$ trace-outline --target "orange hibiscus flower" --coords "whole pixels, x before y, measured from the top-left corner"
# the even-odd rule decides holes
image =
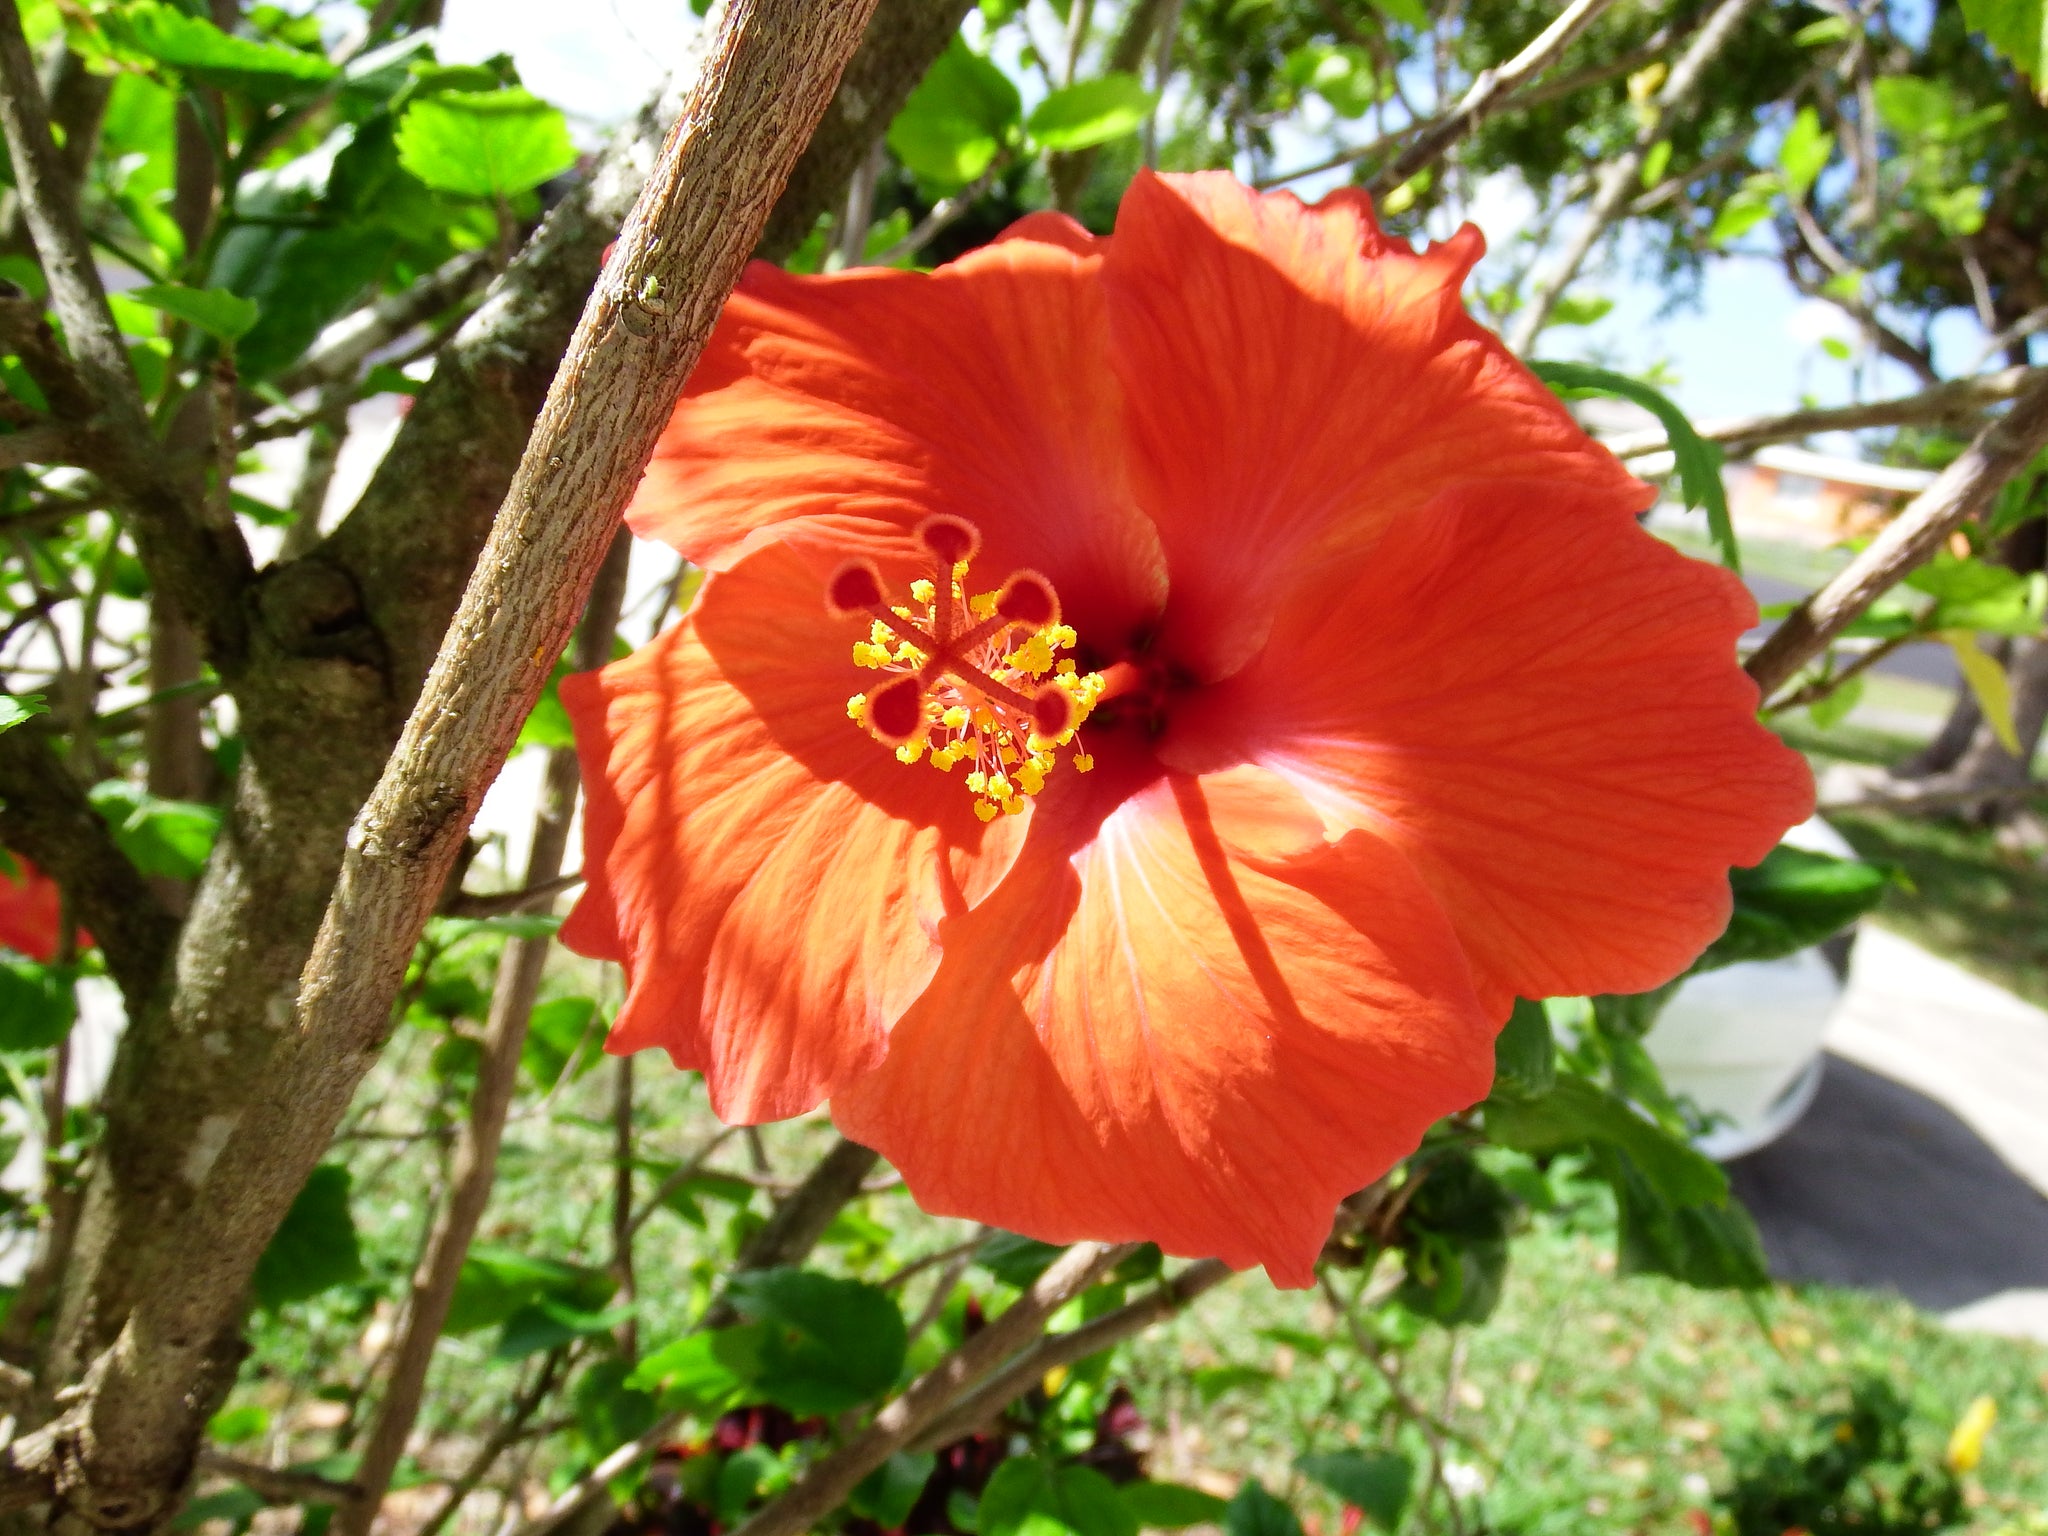
[[[49,963],[57,953],[61,919],[61,898],[57,884],[20,856],[0,855],[14,866],[12,873],[0,862],[0,947],[11,949],[39,963]]]
[[[622,963],[629,983],[610,1049],[661,1048],[706,1076],[717,1113],[746,1123],[829,1106],[843,1132],[889,1157],[925,1206],[1054,1240],[1143,1238],[1306,1284],[1338,1201],[1410,1153],[1429,1124],[1486,1094],[1494,1035],[1516,997],[1642,989],[1676,975],[1725,925],[1729,866],[1757,861],[1812,801],[1805,765],[1761,728],[1733,646],[1756,612],[1736,578],[1678,555],[1635,524],[1651,497],[1458,302],[1483,243],[1474,229],[1419,254],[1382,235],[1362,194],[1257,196],[1224,175],[1138,177],[1107,240],[1048,214],[932,274],[866,270],[810,279],[756,265],[731,301],[627,517],[711,572],[687,619],[637,654],[563,686],[586,772],[586,891],[562,932],[573,948]]]

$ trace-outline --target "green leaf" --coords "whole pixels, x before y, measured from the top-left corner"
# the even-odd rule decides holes
[[[2030,80],[2043,100],[2048,103],[2048,4],[2041,0],[1962,0],[1962,12],[1968,26],[1982,35],[1988,44]]]
[[[1618,1267],[1623,1274],[1660,1274],[1701,1289],[1755,1289],[1769,1284],[1768,1266],[1752,1218],[1733,1198],[1711,1203],[1673,1202],[1644,1173],[1641,1167],[1608,1153],[1597,1160],[1616,1191],[1618,1206]]]
[[[997,65],[977,54],[957,34],[946,51],[935,61],[891,124],[886,138],[890,149],[918,178],[940,192],[957,190],[979,177],[998,156],[1022,118],[1021,99],[1015,86]]]
[[[1730,871],[1735,906],[1727,929],[1694,965],[1695,973],[1742,962],[1779,958],[1820,942],[1843,930],[1879,903],[1893,878],[1883,867],[1780,844],[1757,866]]]
[[[1798,47],[1812,47],[1849,40],[1855,29],[1847,17],[1829,16],[1804,26],[1794,33],[1792,41]]]
[[[1939,636],[1949,647],[1967,685],[1974,696],[1986,723],[2007,752],[2016,756],[2022,751],[2017,733],[2010,680],[2000,663],[1981,649],[1974,634],[1965,630],[1948,630]]]
[[[1795,202],[1803,202],[1834,152],[1833,134],[1822,128],[1816,111],[1809,106],[1801,108],[1780,145],[1778,163],[1788,196]]]
[[[583,1337],[608,1333],[635,1315],[637,1308],[632,1304],[600,1311],[582,1310],[551,1299],[543,1298],[519,1308],[506,1319],[492,1357],[501,1361],[517,1361]]]
[[[270,1412],[260,1405],[246,1404],[226,1409],[214,1415],[207,1425],[207,1437],[220,1445],[237,1445],[257,1439],[268,1431],[271,1420]]]
[[[1271,1495],[1257,1479],[1247,1479],[1225,1510],[1222,1523],[1226,1536],[1303,1536],[1303,1527],[1291,1508]]]
[[[1819,343],[1823,351],[1830,357],[1842,362],[1848,362],[1853,358],[1854,350],[1848,342],[1838,336],[1822,336]]]
[[[1182,1529],[1192,1525],[1220,1523],[1227,1506],[1225,1501],[1199,1489],[1183,1485],[1148,1481],[1138,1481],[1119,1485],[1118,1493],[1127,1511],[1140,1527],[1152,1529]]]
[[[1020,1290],[1029,1286],[1064,1252],[1064,1248],[1009,1232],[997,1232],[989,1237],[976,1252],[975,1264],[1001,1282]]]
[[[626,1379],[626,1387],[657,1392],[663,1406],[710,1413],[722,1412],[750,1398],[761,1370],[762,1346],[769,1330],[763,1325],[749,1325],[689,1335],[645,1357]]]
[[[643,1433],[659,1417],[654,1395],[626,1384],[634,1366],[613,1356],[594,1362],[578,1379],[570,1395],[576,1426],[585,1444],[602,1455]]]
[[[135,0],[124,8],[105,15],[108,37],[116,46],[173,69],[194,81],[268,102],[307,95],[337,77],[337,68],[322,55],[227,33],[210,22],[157,0]]]
[[[1862,698],[1865,686],[1865,675],[1859,674],[1842,683],[1808,707],[1808,715],[1814,726],[1822,730],[1832,729],[1851,713]]]
[[[1508,1021],[1495,1040],[1495,1092],[1505,1092],[1524,1097],[1537,1097],[1549,1091],[1555,1082],[1555,1042],[1547,1015],[1541,1003],[1517,998]]]
[[[1727,1180],[1716,1165],[1680,1139],[1632,1109],[1622,1099],[1584,1078],[1561,1076],[1551,1092],[1536,1100],[1489,1099],[1484,1107],[1489,1136],[1507,1146],[1536,1155],[1588,1145],[1612,1148],[1640,1173],[1650,1188],[1671,1205],[1718,1205],[1727,1199]]]
[[[252,1288],[259,1305],[273,1310],[358,1280],[364,1273],[355,1225],[349,1206],[351,1173],[341,1165],[323,1164],[314,1169],[257,1264]]]
[[[1229,1392],[1261,1387],[1276,1379],[1271,1370],[1246,1364],[1231,1364],[1198,1368],[1191,1373],[1190,1379],[1205,1406],[1212,1405]]]
[[[1950,630],[1976,631],[2025,636],[2037,633],[2048,616],[2048,575],[2038,571],[2022,573],[1974,556],[1959,556],[1945,548],[1906,578],[1906,585],[1936,599],[1921,626],[1929,631]]]
[[[1701,438],[1683,412],[1661,392],[1639,381],[1607,369],[1582,363],[1541,361],[1530,363],[1533,372],[1547,385],[1569,398],[1590,395],[1606,395],[1626,399],[1650,411],[1665,428],[1678,468],[1683,499],[1688,507],[1705,509],[1710,535],[1721,552],[1724,565],[1739,573],[1741,569],[1740,550],[1732,524],[1721,476],[1722,455],[1719,446]]]
[[[799,1416],[841,1413],[887,1391],[902,1370],[908,1343],[902,1315],[891,1294],[871,1285],[793,1268],[779,1268],[736,1276],[728,1289],[733,1305],[745,1319],[767,1325],[756,1386],[764,1396]]]
[[[538,1258],[494,1245],[480,1244],[473,1246],[464,1260],[444,1331],[459,1334],[502,1324],[522,1308],[544,1297],[582,1311],[594,1311],[608,1302],[616,1283],[602,1272],[552,1259]]]
[[[1770,217],[1773,205],[1772,190],[1762,185],[1746,185],[1730,195],[1717,212],[1715,220],[1708,233],[1709,244],[1724,248]]]
[[[525,91],[514,89],[494,92],[450,92],[415,100],[407,109],[397,131],[397,154],[402,166],[429,187],[456,195],[498,200],[532,190],[575,164],[576,153],[561,112]]]
[[[110,827],[117,846],[143,874],[178,880],[192,880],[202,871],[220,827],[220,810],[208,805],[160,799],[123,780],[108,780],[92,787],[89,799]]]
[[[1565,295],[1559,299],[1554,307],[1551,319],[1553,325],[1578,326],[1592,325],[1614,310],[1614,300],[1604,296]]]
[[[1420,1184],[1404,1211],[1406,1277],[1396,1297],[1406,1309],[1447,1326],[1482,1323],[1494,1312],[1502,1293],[1508,1258],[1508,1238],[1515,1209],[1513,1196],[1467,1152],[1449,1151],[1432,1158],[1419,1174]]]
[[[1667,139],[1659,139],[1646,154],[1640,175],[1640,183],[1646,190],[1655,188],[1663,179],[1669,168],[1673,153],[1673,143]]]
[[[1426,29],[1430,23],[1429,15],[1423,0],[1371,0],[1375,8],[1390,19],[1417,29]]]
[[[872,1521],[886,1531],[901,1527],[922,1494],[936,1465],[936,1456],[930,1453],[896,1452],[860,1482],[848,1498],[848,1506],[853,1514]]]
[[[1137,1536],[1137,1521],[1121,1499],[1114,1484],[1093,1469],[1077,1466],[1055,1467],[1039,1459],[1026,1457],[1003,1462],[982,1492],[979,1508],[980,1536]]]
[[[195,289],[181,284],[144,285],[128,290],[126,296],[189,324],[223,341],[234,342],[247,333],[259,318],[259,307],[254,303],[222,288]]]
[[[1136,132],[1151,114],[1159,99],[1134,74],[1111,72],[1052,91],[1031,113],[1026,123],[1027,130],[1040,146],[1060,153],[1093,147]]]
[[[17,696],[0,691],[0,733],[49,711],[43,695],[35,694]]]
[[[1377,1525],[1389,1531],[1397,1527],[1410,1497],[1414,1470],[1409,1458],[1396,1452],[1366,1452],[1358,1449],[1301,1456],[1295,1464],[1297,1470],[1336,1494],[1344,1503],[1358,1508]]]
[[[574,1080],[588,1073],[603,1059],[602,1040],[606,1025],[592,997],[570,997],[550,1000],[533,1008],[527,1038],[521,1050],[521,1066],[530,1083],[542,1093],[554,1090],[574,1067]]]
[[[30,1051],[51,1048],[66,1038],[77,1019],[73,989],[56,969],[30,961],[0,958],[0,1051]]]

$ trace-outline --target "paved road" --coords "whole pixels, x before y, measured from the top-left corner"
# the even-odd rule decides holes
[[[2048,1096],[2048,1013],[1884,930],[1866,926],[1857,946],[1848,993],[1830,1031],[1826,1076],[1809,1113],[1780,1142],[1728,1165],[1734,1187],[1756,1216],[1774,1271],[1782,1277],[1890,1290],[1947,1316],[1953,1325],[2048,1341]]]

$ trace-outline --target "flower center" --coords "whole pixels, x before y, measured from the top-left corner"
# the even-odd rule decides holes
[[[943,772],[968,763],[965,781],[981,819],[1021,812],[1027,797],[1037,794],[1105,688],[1101,675],[1079,673],[1074,660],[1057,655],[1075,646],[1075,631],[1061,623],[1058,598],[1047,578],[1028,570],[1013,573],[996,591],[969,595],[968,569],[979,544],[978,530],[964,519],[939,514],[920,522],[914,536],[933,562],[933,576],[910,583],[910,604],[892,602],[876,566],[865,560],[848,561],[827,582],[827,607],[835,616],[869,618],[869,632],[852,647],[855,663],[889,674],[873,688],[848,700],[848,714],[909,764],[925,759]],[[1077,772],[1092,769],[1092,757],[1078,750],[1071,757]]]

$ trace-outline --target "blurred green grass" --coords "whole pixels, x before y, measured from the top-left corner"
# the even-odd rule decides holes
[[[1517,1241],[1501,1309],[1483,1328],[1422,1338],[1402,1385],[1457,1437],[1447,1455],[1485,1481],[1466,1513],[1467,1530],[1533,1536],[1588,1532],[1680,1532],[1730,1478],[1728,1447],[1747,1434],[1783,1431],[1839,1404],[1848,1382],[1863,1371],[1887,1376],[1912,1401],[1915,1456],[1936,1462],[1960,1412],[1979,1393],[1994,1397],[2001,1413],[1980,1471],[1968,1480],[1975,1531],[1993,1531],[2008,1518],[2048,1507],[2048,1346],[1953,1332],[1895,1297],[1810,1286],[1778,1289],[1755,1311],[1737,1294],[1698,1292],[1654,1277],[1615,1278],[1608,1242],[1551,1220]],[[1336,1530],[1337,1508],[1289,1470],[1300,1452],[1382,1444],[1388,1392],[1380,1377],[1343,1350],[1317,1361],[1282,1329],[1337,1339],[1343,1326],[1319,1296],[1275,1292],[1251,1279],[1145,1338],[1131,1359],[1140,1403],[1158,1408],[1151,1475],[1214,1482],[1252,1473],[1293,1496],[1326,1532]],[[1272,1378],[1204,1401],[1202,1386],[1222,1364],[1262,1367]],[[1395,1442],[1421,1460],[1427,1451],[1419,1436],[1403,1430]]]

